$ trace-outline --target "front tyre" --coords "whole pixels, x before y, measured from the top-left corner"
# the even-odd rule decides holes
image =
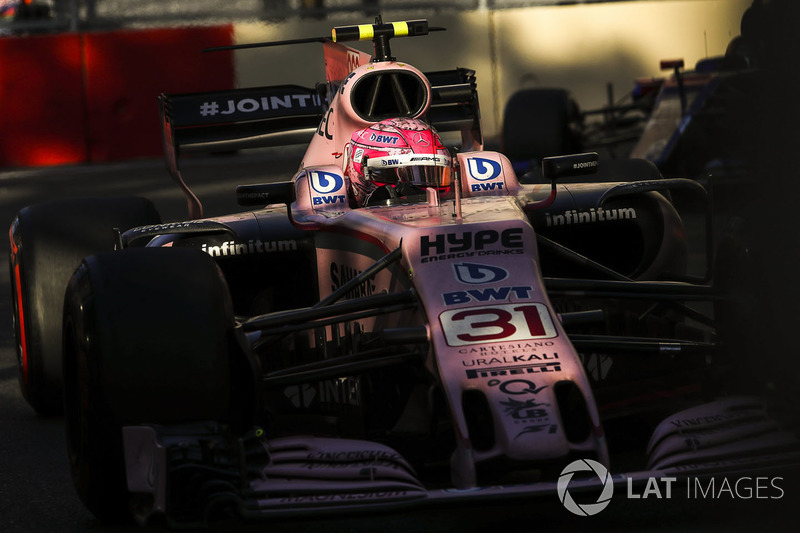
[[[62,200],[22,208],[12,223],[10,233],[11,242],[10,267],[12,298],[12,309],[17,350],[20,388],[24,397],[37,413],[44,415],[56,415],[62,412],[62,370],[61,366],[62,314],[65,288],[70,277],[83,258],[94,253],[113,250],[116,240],[115,228],[123,231],[137,226],[160,223],[160,218],[153,204],[147,199],[135,197],[114,197],[110,198],[86,198]]]
[[[251,423],[254,409],[255,371],[239,344],[227,285],[215,262],[205,253],[189,249],[142,248],[99,254],[85,259],[68,283],[64,307],[64,362],[65,408],[68,452],[74,484],[83,504],[102,521],[115,522],[129,517],[121,428],[126,425],[179,423],[211,420],[239,428]]]

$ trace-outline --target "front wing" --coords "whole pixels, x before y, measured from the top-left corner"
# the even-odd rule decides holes
[[[436,507],[505,504],[516,502],[561,502],[569,512],[584,516],[600,512],[613,499],[638,498],[657,493],[659,498],[708,498],[739,495],[738,480],[758,481],[758,491],[771,491],[771,499],[785,496],[780,484],[789,474],[800,473],[800,451],[797,438],[774,421],[759,400],[751,398],[730,398],[680,412],[664,420],[654,433],[649,448],[651,463],[647,469],[617,474],[590,460],[578,459],[567,465],[556,478],[535,482],[458,489],[447,483],[424,485],[402,455],[386,445],[362,440],[308,437],[265,438],[259,429],[239,438],[231,438],[215,423],[176,427],[126,426],[123,430],[128,487],[137,502],[135,517],[144,525],[156,516],[166,516],[172,526],[200,525],[221,514],[233,514],[245,521],[359,513],[422,510]]]

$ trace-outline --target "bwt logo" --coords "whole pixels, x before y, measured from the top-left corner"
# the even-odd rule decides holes
[[[312,205],[317,205],[343,203],[347,200],[345,194],[332,194],[330,193],[341,192],[344,186],[344,181],[342,177],[333,173],[317,171],[309,172],[310,181],[312,189],[321,196],[312,197]]]
[[[321,194],[328,194],[339,190],[344,186],[344,181],[342,177],[333,173],[317,171],[310,172],[310,176],[312,188],[317,192]]]
[[[493,181],[500,177],[502,170],[501,165],[497,162],[489,159],[473,157],[467,160],[468,171],[471,179],[481,182],[482,183],[472,183],[469,189],[473,192],[490,191],[503,189],[504,184],[501,180]]]
[[[479,181],[486,181],[494,179],[500,176],[501,172],[501,165],[497,162],[489,159],[474,157],[467,160],[469,173],[472,178]]]
[[[372,133],[370,136],[370,141],[381,143],[388,144],[396,145],[399,139],[398,137],[389,135],[384,135]]]
[[[495,266],[467,262],[455,264],[453,266],[457,280],[462,283],[475,285],[492,283],[504,280],[508,277],[508,273],[505,269]]]
[[[514,287],[502,287],[496,288],[492,287],[481,289],[471,289],[463,291],[459,291],[447,292],[442,295],[445,305],[453,305],[473,302],[507,301],[513,295],[518,299],[528,299],[533,289],[531,286],[516,286]]]

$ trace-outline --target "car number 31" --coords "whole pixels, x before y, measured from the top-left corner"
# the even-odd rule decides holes
[[[524,305],[514,304],[485,307],[475,307],[445,311],[439,317],[448,346],[459,346],[499,341],[512,341],[551,338],[556,337],[557,333],[545,304],[534,303]]]

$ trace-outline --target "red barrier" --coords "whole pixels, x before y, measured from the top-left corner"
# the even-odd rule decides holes
[[[0,166],[54,165],[84,161],[88,158],[85,139],[86,121],[82,85],[80,36],[75,34],[0,38]]]
[[[106,33],[68,34],[48,36],[0,38],[0,166],[29,166],[111,161],[139,157],[156,157],[162,155],[160,125],[156,97],[162,92],[185,92],[233,89],[235,76],[232,52],[202,53],[204,47],[232,44],[233,34],[232,24],[223,26],[121,31]]]
[[[232,26],[112,32],[85,35],[86,92],[89,121],[88,138],[89,160],[94,161],[107,161],[162,154],[161,136],[157,102],[158,95],[163,92],[169,93],[220,90],[233,88],[235,75],[232,52],[201,53],[203,48],[232,44]]]

